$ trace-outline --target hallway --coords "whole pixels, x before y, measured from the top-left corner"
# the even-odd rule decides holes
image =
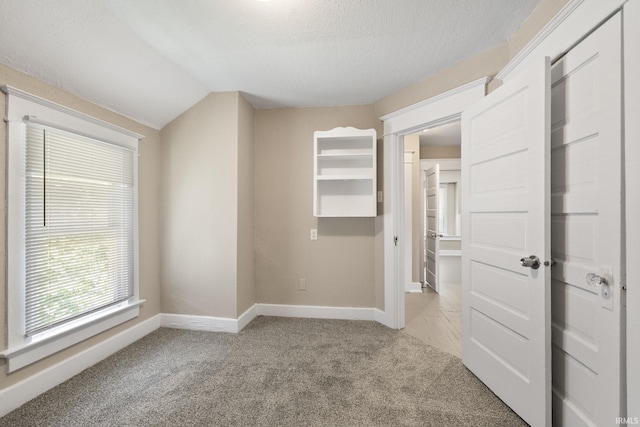
[[[441,350],[460,358],[462,357],[462,334],[461,311],[461,285],[448,283],[441,285],[440,295],[428,287],[423,289],[423,293],[405,293],[405,309],[406,323],[403,332]]]

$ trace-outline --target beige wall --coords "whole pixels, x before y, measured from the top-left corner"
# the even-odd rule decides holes
[[[255,259],[254,255],[255,233],[254,221],[255,179],[254,149],[255,145],[255,119],[254,110],[250,103],[238,93],[238,233],[237,298],[237,316],[239,316],[256,303],[255,280]]]
[[[260,110],[256,111],[256,166],[255,171],[256,191],[256,282],[257,300],[261,303],[331,306],[373,307],[376,303],[374,242],[376,235],[375,218],[314,218],[312,211],[313,179],[313,133],[317,130],[329,130],[339,126],[351,126],[364,129],[377,127],[380,123],[375,119],[372,106]],[[318,241],[310,241],[309,234],[311,228],[318,228]],[[306,279],[306,291],[297,290],[300,278]]]
[[[461,148],[458,144],[458,146],[429,146],[421,147],[420,152],[420,159],[438,159],[461,158]]]
[[[139,146],[139,264],[140,298],[147,300],[141,308],[139,317],[15,372],[11,374],[6,374],[4,360],[0,359],[0,390],[35,374],[92,346],[128,328],[159,313],[160,308],[159,253],[159,206],[158,202],[159,188],[159,132],[143,125],[81,99],[0,64],[0,85],[9,85],[132,131],[145,135]],[[0,329],[0,348],[6,348],[6,229],[3,225],[0,229],[0,250],[2,254],[0,258]],[[0,191],[2,200],[6,200],[6,126],[0,126]],[[0,114],[5,118],[5,96],[0,92]],[[0,211],[0,222],[6,225],[6,208]]]
[[[420,274],[421,230],[422,226],[421,215],[421,190],[420,167],[420,149],[419,134],[404,136],[404,148],[405,152],[412,151],[412,174],[411,176],[412,184],[412,255],[411,259],[412,265],[412,282],[420,282]]]
[[[237,253],[238,245],[238,94],[234,92],[210,94],[162,129],[161,133],[162,159],[162,191],[161,208],[163,215],[161,227],[162,231],[161,277],[162,287],[162,311],[168,313],[236,318]]]

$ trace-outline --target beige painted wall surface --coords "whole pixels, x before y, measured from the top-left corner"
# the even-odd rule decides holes
[[[420,159],[438,159],[461,158],[461,148],[458,144],[458,146],[425,146],[421,147],[420,152]]]
[[[251,104],[238,92],[238,219],[237,292],[237,305],[236,316],[240,316],[256,302],[255,281],[255,259],[254,255],[255,231],[254,223],[255,205],[254,201],[255,195],[255,172],[254,153],[255,139],[254,110]]]
[[[412,264],[412,282],[420,282],[420,264],[421,226],[421,190],[420,167],[419,163],[420,157],[420,151],[419,134],[404,136],[404,148],[405,152],[412,151],[412,174],[411,178],[412,182],[412,256],[411,260]]]
[[[258,303],[330,306],[372,307],[376,304],[374,254],[375,231],[374,218],[315,218],[312,213],[313,175],[313,133],[317,130],[329,130],[339,126],[351,126],[364,129],[379,126],[379,122],[375,119],[372,106],[350,106],[344,107],[256,110],[256,201],[256,289]],[[311,241],[309,235],[312,228],[318,228],[318,241]],[[306,291],[298,290],[299,278],[306,279]]]
[[[162,222],[161,278],[162,286],[162,311],[168,313],[236,318],[236,269],[238,236],[237,227],[238,194],[237,190],[238,176],[237,166],[238,146],[238,94],[234,92],[210,94],[161,130],[162,196],[161,200]]]
[[[159,258],[159,190],[158,186],[159,174],[159,132],[155,130],[84,100],[0,64],[0,85],[9,85],[132,131],[145,135],[139,146],[139,279],[140,298],[147,300],[141,308],[139,317],[44,359],[7,376],[3,360],[0,360],[0,389],[10,386],[103,341],[108,338],[142,321],[154,316],[160,312]],[[0,347],[6,349],[6,286],[11,284],[6,284],[6,226],[1,226],[0,231],[0,329]],[[5,201],[6,195],[6,126],[0,126],[0,198]],[[0,92],[0,114],[5,117],[5,96]],[[1,209],[0,214],[0,222],[6,225],[6,209]]]

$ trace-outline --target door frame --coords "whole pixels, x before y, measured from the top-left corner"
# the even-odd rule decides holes
[[[399,240],[405,235],[404,204],[404,136],[432,127],[460,120],[461,112],[485,96],[489,77],[484,77],[449,91],[379,118],[384,122],[384,136],[383,151],[384,159],[383,184],[385,192],[383,212],[384,258],[384,315],[381,322],[387,326],[396,329],[402,329],[405,323],[404,302],[404,264],[405,256],[404,243]]]

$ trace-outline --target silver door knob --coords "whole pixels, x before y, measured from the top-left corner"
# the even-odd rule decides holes
[[[520,263],[521,261],[521,266],[526,267],[528,267],[532,269],[537,269],[541,266],[540,260],[537,256],[533,255],[529,256],[531,257],[525,258],[521,258]]]
[[[591,286],[606,285],[608,284],[606,278],[600,276],[594,273],[590,273],[586,275],[586,280],[588,285]]]
[[[441,234],[435,233],[430,233],[430,237],[432,238],[443,237],[443,234],[439,233]]]

